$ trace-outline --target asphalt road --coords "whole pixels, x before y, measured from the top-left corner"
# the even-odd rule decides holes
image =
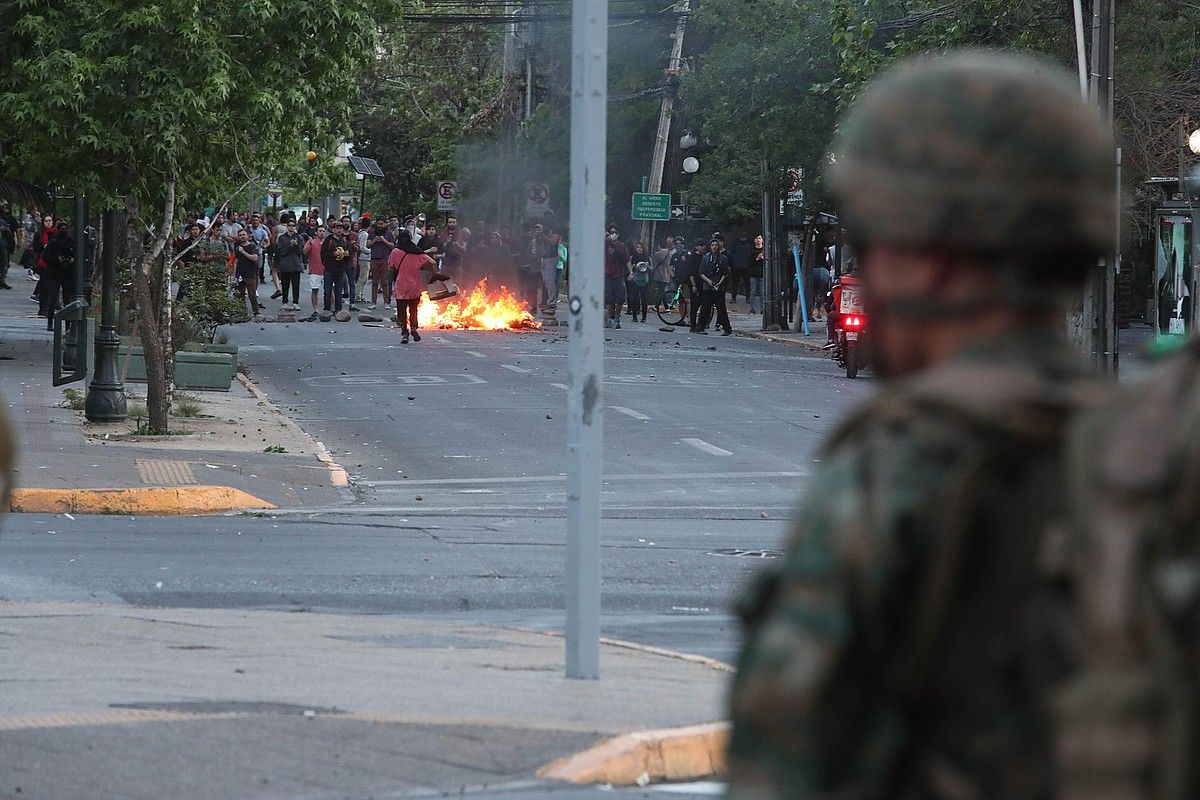
[[[3,595],[20,599],[91,599],[153,606],[293,608],[360,613],[438,614],[556,629],[562,626],[564,536],[566,339],[562,331],[525,334],[433,331],[419,344],[400,345],[395,330],[333,324],[243,325],[230,331],[251,376],[304,428],[325,443],[351,474],[355,492],[329,511],[183,519],[10,517],[0,548]],[[870,389],[870,380],[849,381],[826,359],[794,347],[745,338],[664,334],[649,324],[611,332],[605,361],[604,634],[730,660],[736,649],[736,628],[727,610],[739,584],[779,547],[793,505],[813,464],[813,451],[841,414]]]
[[[398,331],[350,323],[242,325],[229,331],[252,378],[302,427],[325,444],[353,478],[342,504],[325,510],[179,519],[9,516],[0,545],[0,595],[12,599],[116,602],[155,607],[287,608],[352,613],[426,615],[554,629],[562,628],[567,354],[566,332],[506,333],[428,331],[422,342],[400,345]],[[848,381],[827,358],[800,348],[746,338],[664,333],[649,323],[611,332],[606,345],[604,395],[603,633],[608,636],[732,660],[738,631],[729,611],[732,597],[751,572],[777,553],[794,503],[812,469],[815,448],[850,408],[871,390],[871,378]],[[510,796],[599,797],[602,790],[516,785]],[[713,786],[698,786],[691,796],[712,794]]]

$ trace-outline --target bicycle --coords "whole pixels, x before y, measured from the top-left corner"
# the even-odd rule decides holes
[[[687,318],[688,313],[687,300],[683,293],[683,285],[677,285],[673,290],[667,289],[660,298],[656,306],[656,312],[663,324],[670,326],[681,326]]]

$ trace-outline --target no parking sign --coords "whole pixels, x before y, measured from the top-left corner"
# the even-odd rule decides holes
[[[456,209],[457,185],[455,181],[439,181],[436,186],[437,200],[437,207],[439,211],[452,211]]]
[[[525,185],[526,210],[526,217],[539,219],[545,216],[550,209],[549,204],[549,186],[544,183],[532,182]]]

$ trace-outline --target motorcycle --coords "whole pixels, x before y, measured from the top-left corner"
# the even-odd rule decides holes
[[[867,319],[864,308],[864,288],[861,281],[851,275],[844,275],[835,282],[830,293],[830,300],[827,306],[829,313],[831,337],[834,343],[832,356],[835,361],[846,370],[847,378],[856,378],[859,370],[868,366]]]

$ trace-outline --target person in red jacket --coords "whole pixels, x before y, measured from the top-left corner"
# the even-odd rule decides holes
[[[422,295],[426,288],[428,275],[422,270],[431,269],[435,262],[427,254],[409,252],[412,248],[411,237],[407,230],[401,230],[396,248],[391,251],[388,260],[389,269],[394,271],[396,276],[393,292],[397,308],[397,322],[401,328],[402,336],[401,343],[408,343],[410,330],[413,342],[419,342],[421,338],[418,331],[418,311]]]
[[[40,283],[47,265],[43,255],[43,251],[57,231],[53,217],[47,214],[43,216],[40,227],[33,237],[30,246],[33,270],[32,277],[40,282],[30,299],[39,302],[39,313],[44,316],[44,308],[45,304],[42,299],[45,289]]]

